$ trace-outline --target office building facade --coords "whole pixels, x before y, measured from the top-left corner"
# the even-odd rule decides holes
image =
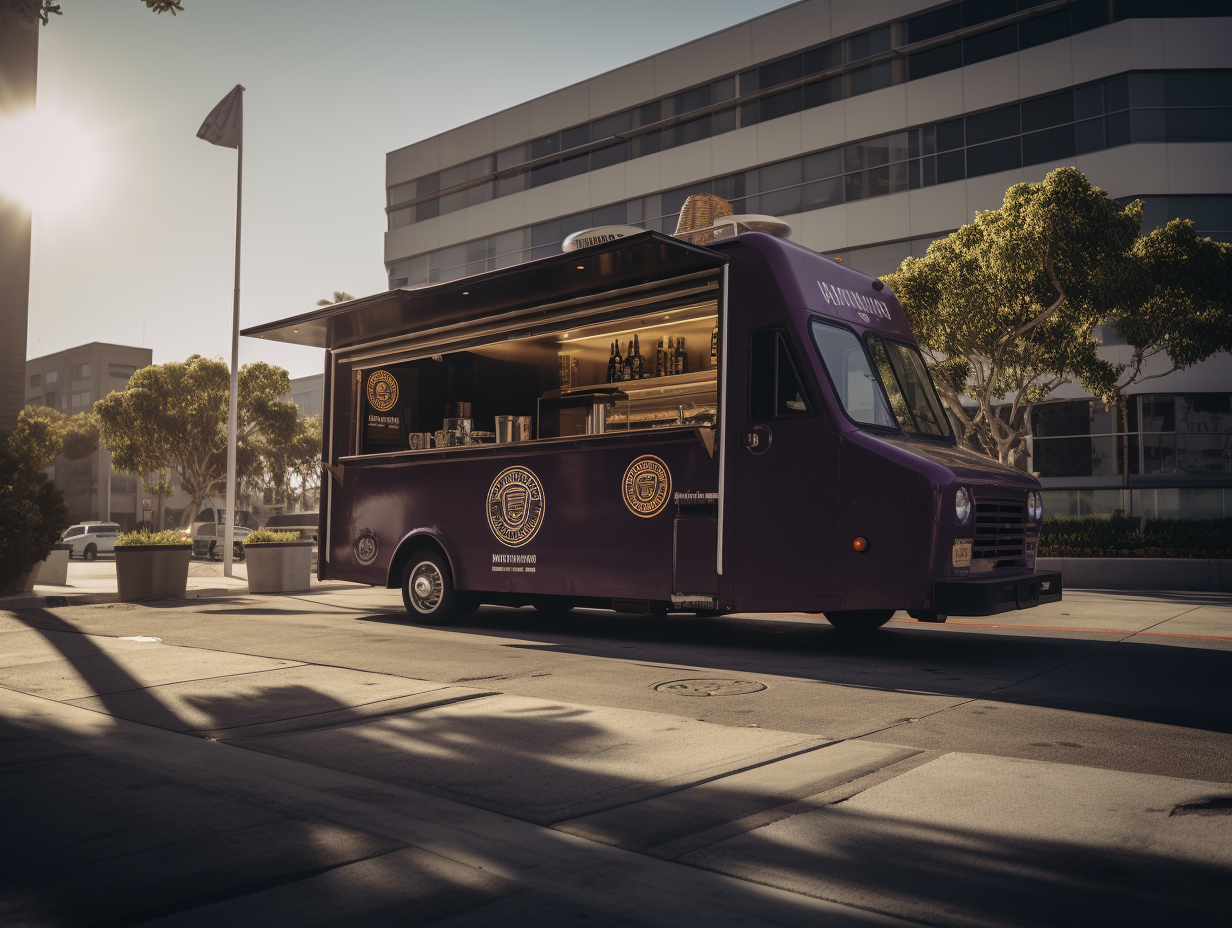
[[[807,0],[388,153],[385,258],[391,287],[414,287],[475,274],[557,253],[564,236],[587,227],[622,223],[672,233],[686,196],[705,191],[731,200],[736,213],[776,214],[792,225],[794,240],[870,274],[881,275],[1000,201],[1009,185],[1041,179],[1057,166],[1075,165],[1113,198],[1143,200],[1145,230],[1177,217],[1193,219],[1200,233],[1227,240],[1232,231],[1232,3],[1222,0],[1165,3],[1154,0],[970,0],[962,2]],[[1052,512],[1129,511],[1157,515],[1232,515],[1232,359],[1221,355],[1194,368],[1149,381],[1134,398],[1127,422],[1108,414],[1080,390],[1068,388],[1032,411],[1031,470],[1041,475]],[[1127,350],[1107,328],[1104,351],[1115,358]]]

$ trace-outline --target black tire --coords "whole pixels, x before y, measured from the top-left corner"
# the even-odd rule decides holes
[[[432,549],[425,549],[412,554],[405,567],[402,579],[402,590],[404,605],[409,616],[415,621],[432,625],[448,624],[460,617],[474,611],[478,604],[473,598],[454,589],[450,568],[445,557]]]
[[[89,545],[87,545],[83,553],[83,559],[87,561],[95,561],[98,555],[97,548],[93,543]]]
[[[243,543],[238,541],[233,543],[234,559],[237,562],[245,562],[245,549]]]
[[[895,610],[854,610],[840,612],[836,611],[823,613],[827,620],[838,630],[849,633],[865,633],[874,631],[887,623],[893,616]]]

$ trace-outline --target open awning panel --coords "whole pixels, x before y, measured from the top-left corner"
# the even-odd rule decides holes
[[[726,260],[720,253],[652,231],[588,248],[424,288],[389,291],[242,330],[244,336],[328,349],[347,348],[445,325],[482,320],[545,303],[598,296],[609,291],[662,281],[722,267]]]

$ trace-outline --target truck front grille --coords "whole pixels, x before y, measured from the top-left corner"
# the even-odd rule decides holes
[[[999,561],[1010,560],[1022,560],[1025,556],[1026,530],[1026,508],[1023,502],[997,500],[977,501],[975,509],[975,525],[972,555],[974,559]]]

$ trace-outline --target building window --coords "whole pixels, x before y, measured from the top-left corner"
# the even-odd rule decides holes
[[[38,388],[42,383],[42,374],[33,374],[29,376],[29,382],[28,384],[30,388]]]
[[[58,392],[55,390],[48,390],[45,395],[43,404],[48,407],[54,408],[58,409]]]
[[[71,400],[71,407],[74,412],[91,407],[90,394],[88,391],[72,393]]]
[[[91,375],[91,365],[88,363],[72,366],[71,379],[76,380],[88,379]]]
[[[53,371],[45,374],[45,383],[48,384],[56,383],[58,380],[58,371]]]
[[[113,364],[109,364],[108,372],[110,377],[128,380],[138,368],[135,365]]]

